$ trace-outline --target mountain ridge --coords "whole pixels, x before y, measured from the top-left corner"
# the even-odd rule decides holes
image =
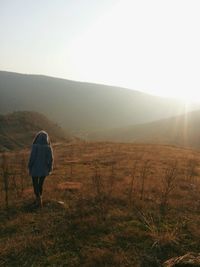
[[[38,75],[24,74],[0,71],[0,113],[4,114],[18,110],[29,110],[38,111],[59,124],[67,130],[72,132],[79,136],[83,136],[88,133],[96,130],[123,127],[128,125],[148,122],[178,114],[185,108],[184,103],[173,99],[167,99],[151,95],[141,92],[108,85],[102,85],[85,82],[81,82],[56,78],[42,75]],[[193,106],[191,109],[198,108]]]

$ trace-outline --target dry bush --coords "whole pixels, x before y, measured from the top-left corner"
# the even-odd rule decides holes
[[[1,156],[1,177],[2,189],[5,195],[5,204],[7,209],[9,203],[13,202],[14,205],[14,203],[16,198],[18,199],[22,197],[23,195],[24,190],[29,186],[29,183],[30,179],[27,179],[28,174],[27,171],[27,154],[23,152],[24,153],[3,153]]]
[[[194,184],[195,180],[194,179],[196,175],[196,168],[198,164],[198,162],[193,158],[189,158],[191,159],[188,159],[186,167],[186,171],[185,175],[186,181],[187,181],[191,184]]]
[[[9,188],[9,170],[8,161],[6,153],[3,153],[2,157],[1,168],[2,172],[3,188],[5,195],[5,205],[6,209],[8,209],[9,201],[9,192],[8,194]]]
[[[150,162],[151,161],[148,160],[144,161],[144,162],[142,166],[141,165],[140,175],[139,179],[141,180],[140,198],[140,200],[143,200],[144,199],[145,183],[147,178],[150,173]]]
[[[115,161],[114,160],[104,161],[99,161],[97,160],[93,162],[93,172],[94,172],[92,176],[92,190],[99,216],[101,219],[106,220],[108,214],[111,207],[112,199],[113,198],[116,179]]]
[[[105,187],[102,176],[101,177],[100,168],[98,162],[94,162],[94,174],[92,177],[92,185],[95,201],[99,218],[103,220],[105,220],[108,212],[108,202],[107,195],[105,189]]]
[[[175,162],[171,162],[167,168],[165,170],[162,178],[162,182],[160,196],[160,210],[162,215],[165,215],[167,208],[169,203],[170,195],[176,187],[177,183],[178,173],[179,175],[178,165],[177,161],[173,161]]]
[[[115,174],[115,163],[117,162],[113,161],[111,162],[110,163],[111,169],[111,173],[109,177],[108,178],[108,195],[110,196],[112,195],[114,183],[116,175]]]
[[[128,201],[129,205],[131,205],[133,201],[133,196],[134,186],[134,182],[136,178],[137,174],[137,170],[139,161],[139,159],[136,159],[134,162],[133,167],[131,173],[131,178],[128,194]]]
[[[95,196],[98,200],[99,199],[103,196],[104,192],[104,186],[102,178],[100,171],[100,168],[97,162],[94,162],[94,175],[92,177],[92,182],[94,190]]]
[[[155,217],[155,215],[149,212],[144,213],[146,212],[139,211],[138,213],[138,217],[140,221],[144,224],[147,230],[148,234],[152,240],[152,247],[156,247],[161,248],[166,246],[177,245],[179,244],[179,234],[180,236],[179,229],[179,225],[173,226],[169,225],[165,220],[165,223],[162,219],[162,217],[158,216]]]
[[[27,176],[27,157],[25,153],[23,153],[22,155],[21,153],[20,172],[20,192],[22,196],[24,191],[25,187],[25,183],[27,179],[28,181]]]

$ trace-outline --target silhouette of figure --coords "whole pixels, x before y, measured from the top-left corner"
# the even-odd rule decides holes
[[[51,173],[53,165],[53,153],[48,134],[44,131],[41,131],[37,133],[35,138],[33,142],[31,151],[28,165],[29,171],[30,176],[32,176],[32,181],[33,185],[34,193],[36,197],[36,203],[39,207],[43,207],[42,198],[43,186],[46,175],[47,176]]]

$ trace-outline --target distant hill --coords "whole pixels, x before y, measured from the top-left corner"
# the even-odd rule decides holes
[[[180,114],[185,108],[184,104],[173,99],[168,99],[154,96],[128,89],[111,86],[101,85],[89,83],[78,82],[50,77],[37,75],[31,75],[19,74],[10,72],[0,71],[0,113],[4,113],[22,110],[31,110],[40,112],[50,118],[69,131],[79,135],[87,133],[96,130],[123,127],[152,121]],[[192,105],[191,109],[197,108]]]
[[[50,137],[51,141],[58,141],[63,140],[68,138],[63,130],[56,124],[50,121],[43,115],[36,112],[29,112],[26,111],[22,112],[15,112],[10,114],[4,115],[0,115],[0,151],[9,150],[20,148],[24,147],[31,144],[36,133],[41,130],[46,130]]]
[[[130,142],[162,144],[166,144],[182,146],[197,148],[200,148],[200,110],[182,114],[181,115],[149,123],[136,125],[122,128],[107,130],[109,131],[100,131],[92,134],[87,137],[91,140],[95,140],[122,142]]]

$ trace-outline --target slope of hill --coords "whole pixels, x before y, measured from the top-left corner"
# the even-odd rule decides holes
[[[43,115],[36,112],[20,111],[22,112],[15,112],[10,114],[4,115],[0,115],[0,151],[14,149],[26,146],[26,145],[30,145],[33,139],[35,134],[40,130],[46,130],[50,136],[52,141],[63,140],[67,138],[63,130],[56,124],[50,121]]]
[[[0,113],[4,113],[21,110],[31,110],[41,112],[69,131],[74,131],[75,133],[88,132],[95,130],[123,127],[136,124],[143,123],[180,114],[184,108],[184,104],[172,99],[161,98],[136,91],[117,87],[78,82],[38,75],[27,75],[8,72],[0,71]]]
[[[89,139],[96,140],[103,140],[119,142],[139,142],[159,144],[169,144],[173,145],[186,146],[196,148],[200,148],[200,111],[193,111],[185,114],[153,122],[145,124],[136,125],[123,128],[116,129],[112,129],[107,131],[102,131],[94,133],[88,136]]]

